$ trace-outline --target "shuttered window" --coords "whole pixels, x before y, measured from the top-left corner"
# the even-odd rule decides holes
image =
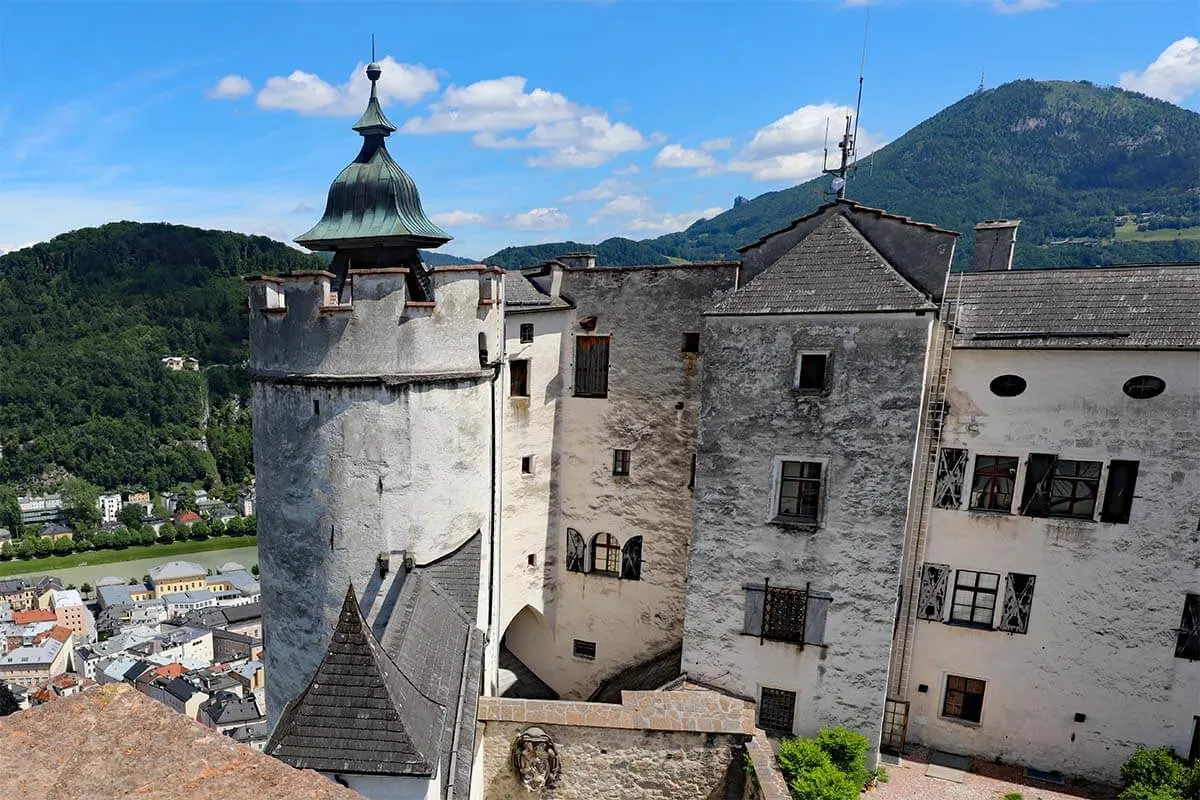
[[[575,529],[567,528],[567,545],[566,570],[574,572],[585,572],[586,552],[587,548],[583,536]]]
[[[1036,578],[1032,575],[1016,573],[1008,573],[1005,579],[1005,591],[1000,622],[997,626],[999,630],[1023,634],[1027,634],[1031,612]]]
[[[641,536],[635,536],[628,539],[622,549],[622,555],[621,578],[627,580],[640,580],[642,568],[642,546],[643,540]]]
[[[1129,522],[1139,465],[1138,461],[1114,460],[1110,464],[1104,503],[1100,518],[1102,522],[1125,523]]]
[[[749,584],[744,587],[746,597],[743,633],[768,639],[792,642],[798,644],[824,645],[826,621],[833,596],[825,592],[787,587],[778,587],[761,584]]]
[[[922,567],[920,590],[917,614],[918,618],[939,621],[943,619],[944,609],[948,586],[948,580],[951,570],[950,565],[943,564],[925,563]]]
[[[574,395],[579,397],[605,398],[608,393],[609,346],[610,338],[602,336],[576,336]]]

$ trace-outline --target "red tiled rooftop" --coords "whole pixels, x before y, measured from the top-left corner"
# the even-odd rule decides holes
[[[170,679],[181,677],[188,670],[182,664],[176,663],[172,663],[158,668],[153,672],[159,677]]]
[[[200,521],[201,517],[195,512],[191,511],[187,511],[176,516],[176,523],[183,524],[191,524]]]
[[[23,625],[41,622],[55,621],[57,618],[55,612],[51,610],[46,610],[35,609],[27,611],[17,611],[13,612],[13,623],[19,625]]]
[[[135,797],[141,800],[211,800],[215,798],[245,797],[260,800],[353,800],[362,796],[310,771],[298,770],[221,735],[122,684],[110,684],[0,718],[0,774],[4,775],[3,796],[60,800],[82,798]]]

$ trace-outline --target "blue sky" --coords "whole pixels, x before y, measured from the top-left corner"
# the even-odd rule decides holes
[[[615,234],[647,239],[727,208],[737,194],[751,196],[795,184],[819,171],[825,120],[853,101],[866,15],[871,13],[860,149],[880,146],[975,89],[983,68],[989,87],[1018,78],[1079,79],[1123,85],[1200,110],[1200,4],[1195,0],[811,0],[807,2],[595,0],[527,2],[380,2],[371,3],[0,3],[0,251],[45,239],[63,231],[118,219],[163,220],[292,238],[318,220],[329,182],[357,151],[358,138],[349,128],[363,107],[367,84],[361,73],[375,33],[387,114],[400,129],[388,147],[419,185],[426,211],[455,236],[446,251],[479,259],[506,245],[565,239],[596,241]]]

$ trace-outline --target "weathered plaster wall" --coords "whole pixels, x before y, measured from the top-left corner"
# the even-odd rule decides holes
[[[959,350],[953,354],[947,427],[942,446],[966,448],[972,454],[1019,456],[1017,504],[1029,452],[1051,453],[1084,460],[1132,459],[1141,462],[1129,524],[1029,518],[992,512],[934,509],[924,562],[1003,574],[1011,571],[1037,575],[1029,631],[1024,635],[978,630],[918,620],[910,681],[911,739],[945,749],[1111,779],[1136,744],[1173,746],[1182,755],[1189,751],[1195,714],[1200,714],[1200,664],[1174,658],[1175,636],[1187,592],[1200,592],[1200,360],[1196,352]],[[977,726],[940,718],[946,674],[987,680],[981,723]],[[1132,400],[1121,392],[1125,380],[1146,373],[1165,379],[1167,392],[1154,399]],[[1016,398],[998,398],[987,388],[993,377],[1011,372],[1027,379],[1028,389]],[[1075,713],[1087,714],[1084,723],[1073,722]]]
[[[349,787],[368,800],[437,800],[442,797],[440,780],[436,779],[410,778],[390,776],[348,775],[337,775],[322,773],[330,780]]]
[[[507,632],[508,647],[565,698],[587,697],[604,678],[677,646],[682,635],[683,597],[691,517],[690,467],[695,445],[700,379],[707,343],[702,340],[700,356],[682,354],[683,333],[701,331],[701,313],[735,283],[735,265],[667,268],[568,270],[561,291],[577,305],[568,329],[562,337],[562,412],[557,434],[560,468],[557,477],[561,514],[552,533],[546,578],[556,595],[543,620],[526,613]],[[596,533],[609,532],[623,544],[631,536],[643,536],[643,568],[640,582],[565,571],[566,528],[577,529],[589,543]],[[595,316],[595,335],[611,335],[608,398],[573,398],[575,335],[584,333],[577,321]],[[630,477],[612,476],[613,449],[632,450]],[[573,639],[596,642],[596,660],[582,660],[573,656]]]
[[[560,454],[556,447],[563,381],[560,365],[563,332],[569,322],[566,309],[512,313],[506,317],[506,351],[508,360],[529,359],[529,398],[511,397],[508,367],[501,385],[504,408],[502,532],[500,550],[500,619],[497,628],[501,633],[526,605],[542,614],[552,600],[556,566],[554,540],[558,516],[557,474]],[[520,326],[526,324],[534,325],[534,342],[520,343]],[[533,473],[522,473],[523,456],[533,456]]]
[[[307,685],[324,651],[349,583],[353,582],[368,616],[383,602],[376,562],[379,553],[406,550],[421,564],[452,551],[480,529],[488,537],[491,514],[491,370],[480,370],[478,334],[500,324],[500,311],[480,303],[479,274],[460,272],[436,277],[438,305],[401,311],[395,300],[403,294],[403,276],[381,275],[373,292],[356,279],[353,311],[322,314],[317,303],[327,278],[290,279],[283,284],[288,309],[283,313],[262,311],[262,283],[251,286],[251,358],[259,536],[270,720],[272,726],[287,702]],[[487,620],[486,589],[481,592],[480,621]],[[488,575],[488,546],[484,545],[482,573]]]
[[[878,745],[898,587],[900,560],[923,380],[923,369],[932,317],[896,314],[862,314],[833,316],[708,317],[693,540],[686,609],[683,666],[689,676],[740,695],[758,698],[763,686],[797,692],[794,732],[808,735],[827,725],[846,724]],[[831,593],[823,647],[767,641],[743,634],[746,583],[761,584],[766,577],[774,584]],[[786,529],[771,523],[776,511],[776,461],[781,457],[827,461],[823,519],[817,531]],[[808,350],[830,350],[831,388],[826,396],[796,395],[792,390],[796,355]]]

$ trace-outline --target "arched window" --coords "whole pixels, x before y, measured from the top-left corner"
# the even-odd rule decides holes
[[[1129,379],[1123,386],[1123,392],[1130,397],[1136,399],[1149,399],[1162,394],[1166,387],[1165,381],[1158,377],[1147,375],[1142,375]]]
[[[567,571],[578,572],[586,572],[585,565],[586,545],[583,537],[576,529],[567,528],[567,544],[566,565]]]
[[[592,572],[619,577],[621,573],[622,552],[618,539],[610,534],[601,532],[595,535],[592,540]]]
[[[637,536],[627,539],[622,551],[621,578],[628,580],[640,580],[642,565],[642,536]]]
[[[990,388],[993,394],[1002,397],[1013,397],[1021,394],[1027,389],[1027,382],[1022,377],[1011,374],[1004,374],[993,379],[990,384]]]

